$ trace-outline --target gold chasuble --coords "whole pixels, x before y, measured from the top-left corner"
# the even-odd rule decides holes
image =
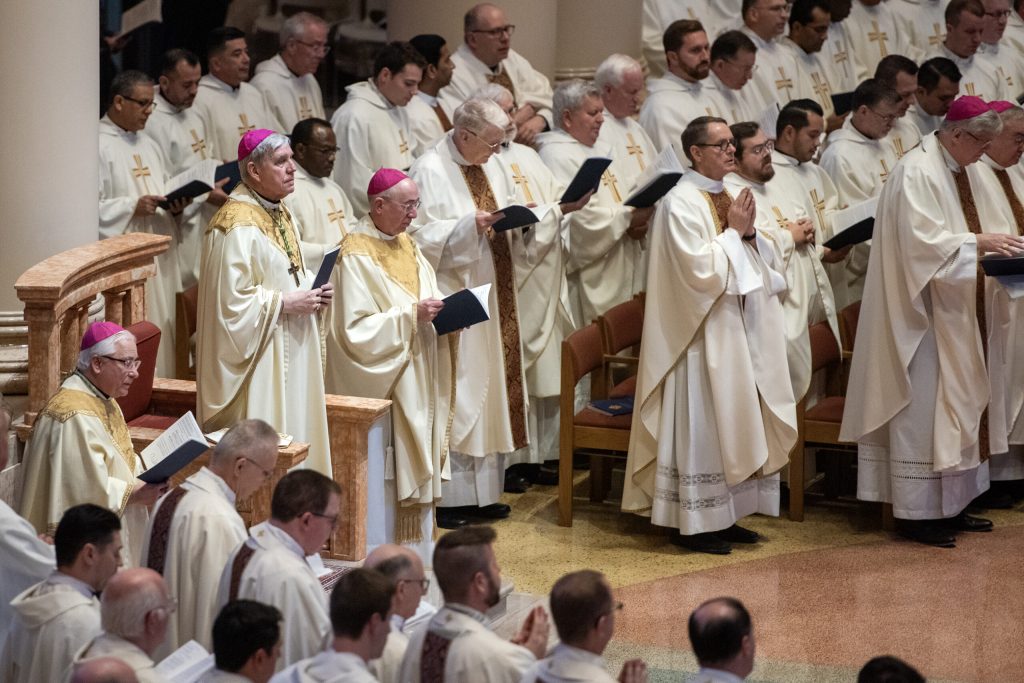
[[[519,324],[519,318],[517,308],[515,274],[507,234],[493,232],[489,235],[495,274],[495,286],[499,307],[499,319],[503,348],[510,423],[515,449],[523,448],[528,444],[525,409]],[[499,208],[484,170],[478,165],[460,165],[459,167],[478,210],[492,212]]]
[[[216,430],[249,418],[263,419],[279,431],[311,444],[306,466],[331,477],[320,337],[317,315],[284,314],[283,295],[311,287],[314,274],[305,269],[297,231],[287,206],[260,198],[244,184],[239,184],[211,221],[204,238],[199,285],[199,315],[197,331],[197,419],[204,430]]]

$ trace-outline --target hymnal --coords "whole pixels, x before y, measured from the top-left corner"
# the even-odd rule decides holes
[[[831,99],[836,116],[841,116],[853,110],[853,91],[831,94]]]
[[[833,237],[824,243],[824,246],[832,250],[838,250],[850,245],[862,243],[872,238],[878,199],[876,197],[835,212],[832,217]]]
[[[216,160],[211,160],[202,161],[170,179],[166,185],[175,189],[165,195],[165,200],[159,203],[160,208],[168,209],[171,202],[180,198],[186,198],[191,199],[211,191],[219,181],[225,178],[229,179],[223,188],[226,193],[230,192],[239,181],[240,177],[236,162],[221,164]]]
[[[333,269],[336,263],[340,250],[340,244],[325,252],[321,263],[311,289],[318,289],[328,282]]]
[[[981,265],[986,275],[991,276],[1005,276],[1024,275],[1024,256],[1015,256],[1009,257],[995,254],[987,255],[980,259]]]
[[[602,175],[612,162],[611,158],[603,157],[592,157],[585,160],[563,194],[558,203],[572,203],[577,201],[589,192],[594,191],[598,188]]]
[[[155,484],[165,482],[207,450],[209,446],[192,413],[188,412],[180,418],[140,453],[144,463],[152,463],[147,470],[137,477],[146,483]]]
[[[634,407],[634,397],[629,396],[612,399],[598,400],[592,401],[587,405],[590,409],[603,415],[611,417],[632,414]]]
[[[163,679],[180,683],[193,683],[199,680],[215,668],[215,656],[207,652],[204,647],[194,640],[190,640],[179,648],[171,653],[154,667],[154,671],[161,675]]]
[[[512,229],[534,224],[542,220],[535,212],[526,206],[518,205],[512,205],[495,212],[504,214],[502,218],[496,222],[491,226],[495,232],[503,232]]]
[[[444,299],[444,306],[432,322],[438,335],[444,335],[454,331],[463,329],[483,321],[489,320],[489,313],[488,298],[492,284],[488,283],[471,289],[464,289],[449,296]]]
[[[678,172],[670,172],[659,175],[636,191],[623,204],[636,208],[646,208],[652,206],[674,187],[684,173]]]
[[[237,160],[233,160],[217,166],[214,178],[216,183],[225,178],[228,178],[228,182],[223,186],[222,190],[226,193],[230,193],[241,181],[240,171]]]

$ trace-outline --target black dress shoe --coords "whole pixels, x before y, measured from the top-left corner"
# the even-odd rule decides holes
[[[982,510],[999,509],[1011,509],[1014,504],[1013,498],[1007,493],[993,488],[986,491],[970,502],[970,507]]]
[[[550,469],[542,466],[537,469],[530,479],[531,483],[535,485],[550,486],[554,486],[558,484],[559,476],[557,469]]]
[[[953,533],[929,521],[913,520],[897,520],[897,533],[907,539],[927,545],[945,548],[956,548],[955,537]]]
[[[486,519],[502,519],[506,518],[510,515],[511,509],[509,505],[501,503],[492,504],[480,507],[476,506],[464,506],[450,509],[458,510],[461,515],[471,518]]]
[[[670,541],[674,544],[692,551],[710,554],[722,555],[731,554],[731,545],[727,542],[713,533],[704,533],[688,535],[683,535],[677,531],[673,531],[670,537]]]
[[[503,490],[507,493],[525,493],[531,486],[530,481],[518,474],[508,471],[505,475],[504,487]]]
[[[752,544],[758,542],[761,538],[757,532],[745,528],[735,524],[730,527],[721,531],[715,532],[716,536],[730,543]]]
[[[993,528],[993,524],[990,520],[969,515],[965,512],[961,512],[957,516],[937,521],[937,525],[945,529],[953,531],[976,532],[990,532]]]
[[[466,526],[470,523],[469,519],[462,515],[458,508],[436,508],[436,520],[438,527],[446,529],[457,529]]]

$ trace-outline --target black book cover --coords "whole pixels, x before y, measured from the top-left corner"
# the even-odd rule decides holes
[[[454,331],[463,329],[475,324],[488,320],[489,316],[477,297],[471,290],[465,289],[444,298],[444,306],[432,322],[438,335],[444,335]]]
[[[627,199],[623,204],[636,208],[646,208],[652,206],[674,187],[683,174],[679,172],[668,172],[657,176]]]
[[[593,157],[587,159],[581,166],[560,199],[560,203],[572,203],[577,201],[589,192],[597,189],[602,175],[612,162],[611,158],[601,157]]]
[[[832,250],[836,250],[841,249],[849,245],[855,245],[866,241],[872,238],[875,219],[871,217],[858,222],[837,234],[823,244],[824,246]]]

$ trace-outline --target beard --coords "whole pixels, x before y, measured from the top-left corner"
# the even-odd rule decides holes
[[[500,600],[500,581],[495,581],[493,577],[488,573],[488,580],[489,590],[486,599],[486,604],[490,607],[497,605]]]

